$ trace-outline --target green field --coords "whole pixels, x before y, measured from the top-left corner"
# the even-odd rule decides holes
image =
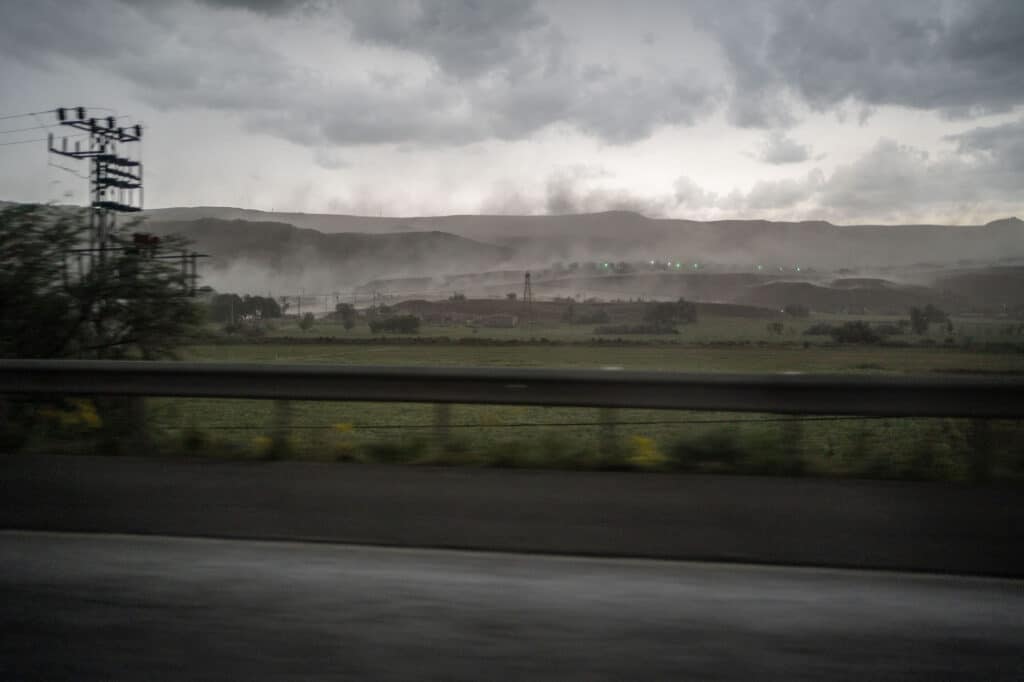
[[[665,470],[958,480],[1024,478],[1024,430],[1018,422],[977,422],[949,419],[794,418],[763,415],[633,410],[453,405],[445,429],[439,429],[433,405],[402,404],[153,399],[147,401],[148,448],[153,452],[239,458],[296,457],[309,459],[493,466]],[[192,361],[353,365],[596,368],[696,372],[789,372],[863,374],[1018,374],[1024,372],[1024,352],[1013,346],[992,346],[987,350],[956,344],[869,346],[804,343],[801,335],[766,335],[763,320],[721,318],[701,321],[667,343],[664,337],[595,343],[570,324],[537,329],[487,329],[468,336],[466,328],[426,327],[419,340],[397,337],[375,342],[364,330],[349,332],[320,323],[307,335],[284,324],[256,342],[232,339],[183,348],[181,358]],[[84,427],[71,420],[62,431],[70,447],[94,447],[81,437]],[[996,322],[976,322],[981,334],[1006,330]],[[488,339],[510,342],[505,345],[483,343]]]

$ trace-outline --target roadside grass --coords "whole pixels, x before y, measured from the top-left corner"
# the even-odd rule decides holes
[[[885,419],[846,417],[782,417],[775,415],[616,409],[612,414],[589,408],[460,405],[451,407],[449,426],[442,431],[435,425],[433,406],[420,404],[294,402],[292,406],[289,456],[309,460],[526,468],[670,471],[780,475],[844,476],[902,479],[964,481],[987,477],[1015,480],[1024,477],[1024,424],[1006,420],[986,422],[987,443],[977,443],[976,422],[964,419]],[[274,405],[259,401],[150,399],[149,421],[155,442],[169,453],[180,452],[196,432],[204,434],[205,446],[189,454],[251,458],[267,457],[266,442],[276,434]],[[971,469],[979,455],[986,458],[985,473]]]
[[[588,408],[452,405],[447,429],[438,429],[433,405],[413,404],[290,402],[288,424],[281,422],[278,403],[252,400],[148,399],[145,405],[147,426],[143,444],[120,453],[250,460],[286,458],[315,461],[578,470],[668,471],[727,474],[784,475],[954,481],[1006,480],[1024,482],[1024,423],[1007,420],[838,418],[624,409],[611,412]],[[50,415],[20,449],[25,452],[107,453],[102,425]]]

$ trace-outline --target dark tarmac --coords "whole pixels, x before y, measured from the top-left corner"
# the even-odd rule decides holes
[[[0,678],[7,680],[318,679],[575,680],[704,679],[709,680],[1024,679],[1024,584],[1013,580],[880,572],[623,559],[604,559],[304,543],[14,531],[0,531]]]

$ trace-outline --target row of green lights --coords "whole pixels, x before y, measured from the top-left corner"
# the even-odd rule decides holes
[[[794,268],[796,272],[801,272],[801,267],[797,266]],[[763,266],[759,264],[759,265],[756,266],[759,271],[763,270]],[[783,272],[785,268],[782,266],[778,266],[778,270]]]

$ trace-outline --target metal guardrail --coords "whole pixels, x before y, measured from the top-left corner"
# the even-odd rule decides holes
[[[482,368],[356,367],[165,362],[18,360],[0,360],[0,394],[43,395],[100,395],[351,401],[534,405],[622,408],[654,408],[740,412],[917,417],[1021,418],[1024,414],[1024,377],[969,377],[694,374],[631,371]]]

